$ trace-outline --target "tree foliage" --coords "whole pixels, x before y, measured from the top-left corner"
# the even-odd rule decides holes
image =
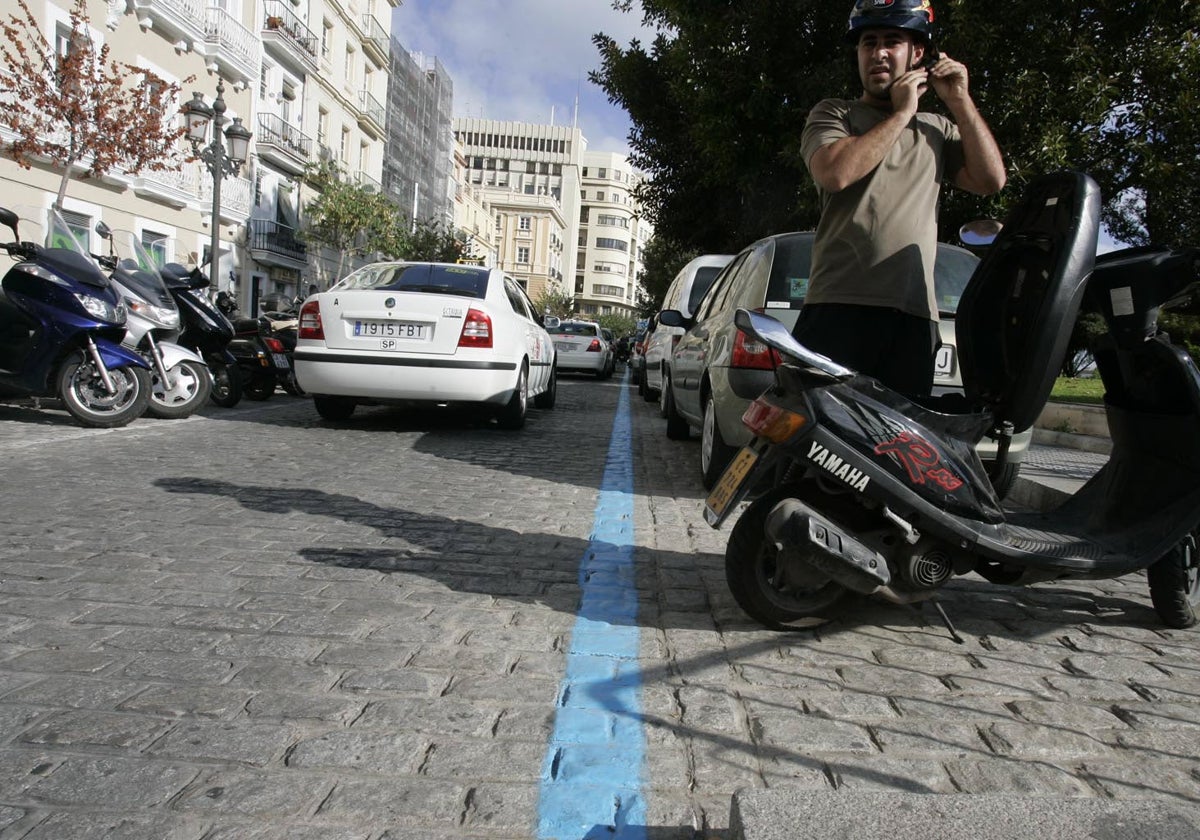
[[[1002,7],[965,0],[936,0],[939,48],[968,65],[972,92],[1006,156],[1011,185],[997,197],[983,198],[946,190],[939,218],[942,239],[951,242],[961,222],[983,215],[1000,216],[1038,174],[1063,168],[1087,170],[1102,187],[1104,222],[1113,235],[1130,243],[1199,241],[1200,157],[1200,2],[1131,4],[1126,0],[1011,0]],[[602,63],[590,78],[631,115],[631,162],[649,176],[638,196],[659,235],[702,253],[733,252],[764,235],[791,229],[812,229],[820,215],[816,194],[798,151],[807,110],[828,96],[854,98],[861,94],[851,51],[840,44],[851,3],[821,0],[640,0],[644,21],[657,31],[652,43],[622,45],[602,33],[593,37]],[[633,13],[633,0],[615,0],[614,7]],[[936,110],[941,106],[930,92],[921,107]]]
[[[545,288],[533,301],[537,314],[548,314],[563,319],[572,317],[574,304],[573,296],[567,292],[551,288]]]
[[[16,136],[0,150],[27,170],[38,160],[50,161],[62,174],[55,206],[62,204],[70,177],[77,172],[82,178],[100,176],[115,170],[130,174],[179,168],[181,161],[176,154],[176,145],[184,130],[177,120],[179,84],[170,84],[146,68],[110,59],[107,44],[97,49],[90,34],[86,0],[76,0],[70,12],[71,27],[64,54],[55,53],[53,35],[45,37],[25,0],[16,0],[22,14],[11,14],[1,23],[0,58],[5,66],[0,71],[0,124]]]

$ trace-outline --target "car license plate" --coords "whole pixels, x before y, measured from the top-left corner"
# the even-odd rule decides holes
[[[271,353],[275,367],[284,370],[290,369],[290,363],[286,355],[275,353]]]
[[[935,376],[942,377],[950,377],[954,375],[955,371],[955,346],[943,344],[938,350],[935,359]]]
[[[410,322],[376,320],[355,320],[353,333],[355,337],[382,338],[394,338],[416,340],[424,340],[429,338],[431,334],[430,325]]]
[[[575,348],[575,344],[568,342],[554,342],[556,350],[559,352],[572,352]]]
[[[738,497],[741,487],[759,458],[759,453],[749,446],[741,449],[727,468],[707,498],[705,504],[706,509],[705,516],[710,525],[714,525],[723,519],[734,500]]]

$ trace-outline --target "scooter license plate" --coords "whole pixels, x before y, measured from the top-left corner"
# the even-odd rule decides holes
[[[286,370],[286,369],[290,369],[290,364],[286,355],[277,353],[272,353],[272,356],[275,367]]]
[[[706,510],[705,517],[709,524],[719,523],[725,516],[735,499],[739,497],[742,485],[751,472],[759,457],[759,453],[749,446],[741,449],[729,465],[707,498],[705,504]]]

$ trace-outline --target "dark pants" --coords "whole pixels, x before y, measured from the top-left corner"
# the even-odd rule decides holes
[[[890,308],[827,303],[804,305],[792,334],[808,348],[858,372],[871,376],[893,390],[911,397],[929,396],[932,386],[935,357],[938,341],[937,323]]]

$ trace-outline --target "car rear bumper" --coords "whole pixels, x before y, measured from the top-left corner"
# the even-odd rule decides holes
[[[510,398],[516,379],[516,364],[503,362],[458,360],[444,358],[367,356],[360,354],[307,351],[297,351],[295,358],[295,374],[301,388],[312,394],[353,397],[370,400],[412,402],[462,402],[503,404]]]
[[[559,371],[571,371],[602,372],[605,367],[605,356],[600,353],[588,353],[570,354],[560,351],[557,357]]]

